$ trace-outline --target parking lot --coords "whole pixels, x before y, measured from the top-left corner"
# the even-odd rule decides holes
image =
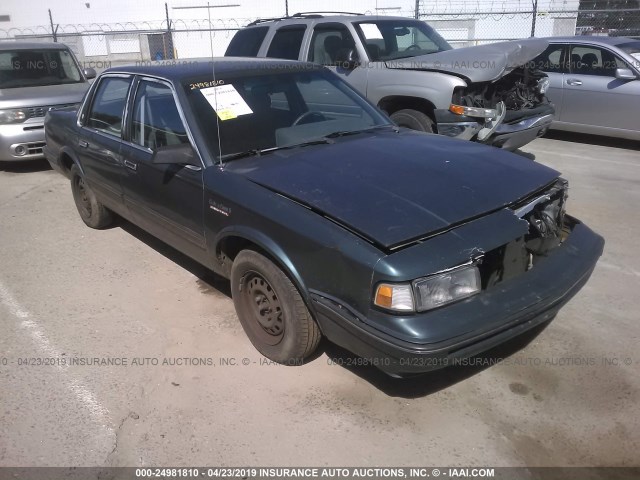
[[[640,146],[636,143],[557,133],[529,144],[519,153],[561,171],[571,184],[569,211],[606,238],[605,251],[590,281],[549,326],[458,366],[407,380],[390,379],[372,367],[353,366],[353,358],[335,346],[324,344],[319,355],[302,367],[272,365],[253,348],[237,320],[227,283],[126,221],[106,231],[91,230],[82,223],[75,208],[67,179],[49,169],[46,162],[0,166],[0,466],[145,466],[149,465],[376,466],[435,465],[464,466],[631,466],[637,462],[640,443],[639,279],[640,197]]]

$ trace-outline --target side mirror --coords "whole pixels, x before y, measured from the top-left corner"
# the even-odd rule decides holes
[[[620,80],[635,80],[637,77],[635,73],[631,70],[626,68],[617,68],[615,71],[615,77]]]
[[[87,79],[88,80],[96,78],[97,75],[96,70],[90,67],[88,68],[83,69],[83,73],[84,75]]]
[[[158,148],[154,153],[152,159],[152,164],[173,164],[188,165],[196,167],[202,167],[201,162],[190,143],[183,144],[171,145]]]
[[[360,65],[359,58],[356,50],[352,48],[345,48],[338,51],[336,58],[336,66],[349,70],[353,70]]]

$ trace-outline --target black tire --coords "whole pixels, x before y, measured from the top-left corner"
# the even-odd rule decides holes
[[[429,116],[422,112],[411,109],[403,109],[391,114],[390,117],[398,126],[429,133],[433,133],[435,130],[433,121]]]
[[[92,189],[87,185],[81,172],[77,165],[73,165],[70,171],[71,187],[75,203],[81,218],[86,225],[95,229],[102,229],[107,227],[113,223],[113,215],[96,197]]]
[[[316,350],[321,338],[321,333],[297,289],[281,269],[264,256],[253,250],[243,250],[235,258],[231,273],[231,292],[237,314],[245,332],[256,349],[267,358],[279,363],[289,365],[299,365]]]

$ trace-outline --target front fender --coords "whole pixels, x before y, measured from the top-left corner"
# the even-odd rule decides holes
[[[227,238],[234,237],[238,237],[253,243],[270,256],[292,281],[309,307],[312,305],[309,299],[309,291],[299,271],[293,261],[281,246],[273,239],[261,231],[246,225],[233,225],[227,227],[220,231],[214,240],[210,251],[215,252],[217,257],[222,242]]]

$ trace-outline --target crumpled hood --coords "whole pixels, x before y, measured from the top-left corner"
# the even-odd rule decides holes
[[[300,148],[231,162],[224,168],[243,175],[254,182],[308,206],[334,219],[379,245],[389,248],[444,230],[451,226],[499,209],[521,199],[552,182],[559,176],[558,172],[517,155],[495,148],[440,136],[403,130],[399,133],[366,134],[339,140],[335,144]]]
[[[87,82],[80,83],[16,88],[0,89],[0,109],[11,108],[45,106],[69,104],[81,102],[85,93],[91,85]]]
[[[549,43],[546,39],[532,38],[523,40],[496,43],[485,45],[455,49],[437,53],[390,61],[386,62],[387,67],[397,69],[427,70],[451,73],[462,77],[471,82],[477,82],[494,81],[532,60],[544,51]]]

